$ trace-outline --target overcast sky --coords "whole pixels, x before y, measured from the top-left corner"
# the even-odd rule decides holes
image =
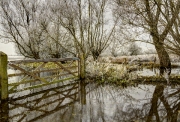
[[[5,44],[0,42],[0,51],[1,51],[7,54],[8,55],[16,55],[14,47],[15,46],[11,43]],[[139,45],[143,50],[147,50],[155,47],[146,43],[139,43]]]
[[[7,54],[8,55],[15,55],[16,54],[15,51],[14,47],[12,43],[5,44],[0,42],[0,51],[1,51]]]

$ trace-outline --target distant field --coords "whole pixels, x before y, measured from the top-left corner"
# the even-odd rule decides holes
[[[16,60],[20,60],[25,59],[24,56],[13,56],[15,55],[11,56],[13,55],[8,55],[8,61]]]
[[[103,56],[98,59],[98,61],[103,62],[107,62],[118,63],[122,63],[125,58],[128,62],[131,62],[139,60],[143,62],[153,62],[156,57],[156,63],[159,63],[158,55],[156,54],[146,54],[144,55],[128,56],[119,56],[115,57],[111,56]],[[172,55],[170,55],[171,62],[173,63],[180,62],[180,56]],[[93,60],[91,56],[88,60],[91,61]]]

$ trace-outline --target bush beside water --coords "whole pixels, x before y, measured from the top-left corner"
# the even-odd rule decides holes
[[[123,85],[124,84],[131,83],[131,80],[137,77],[137,74],[135,73],[130,73],[128,69],[127,65],[119,64],[106,63],[102,63],[95,61],[93,62],[91,62],[87,64],[86,70],[87,78],[91,80],[98,81],[96,82],[101,83],[110,84],[110,83]]]

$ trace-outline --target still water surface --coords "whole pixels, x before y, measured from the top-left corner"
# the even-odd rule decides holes
[[[107,85],[98,85],[94,83],[85,84],[79,81],[70,82],[62,83],[56,88],[36,92],[35,90],[29,91],[31,93],[28,95],[19,97],[18,94],[11,95],[11,99],[7,102],[1,101],[1,118],[1,122],[41,122],[180,122],[180,86],[178,85],[169,86],[161,84],[140,84],[136,86],[130,86],[126,88],[123,88],[119,86]]]

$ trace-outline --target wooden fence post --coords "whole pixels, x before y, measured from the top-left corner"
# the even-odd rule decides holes
[[[1,113],[0,111],[0,122],[8,122],[9,112],[9,107],[8,100],[1,100],[0,109]]]
[[[77,61],[76,59],[77,65],[78,77],[79,79],[80,77],[80,61],[79,57]]]
[[[83,79],[85,79],[85,59],[84,54],[80,54],[79,56],[80,60],[80,77],[81,81]]]
[[[7,68],[7,55],[4,53],[0,51],[0,84],[1,98],[2,100],[6,100],[8,97],[8,83]]]

